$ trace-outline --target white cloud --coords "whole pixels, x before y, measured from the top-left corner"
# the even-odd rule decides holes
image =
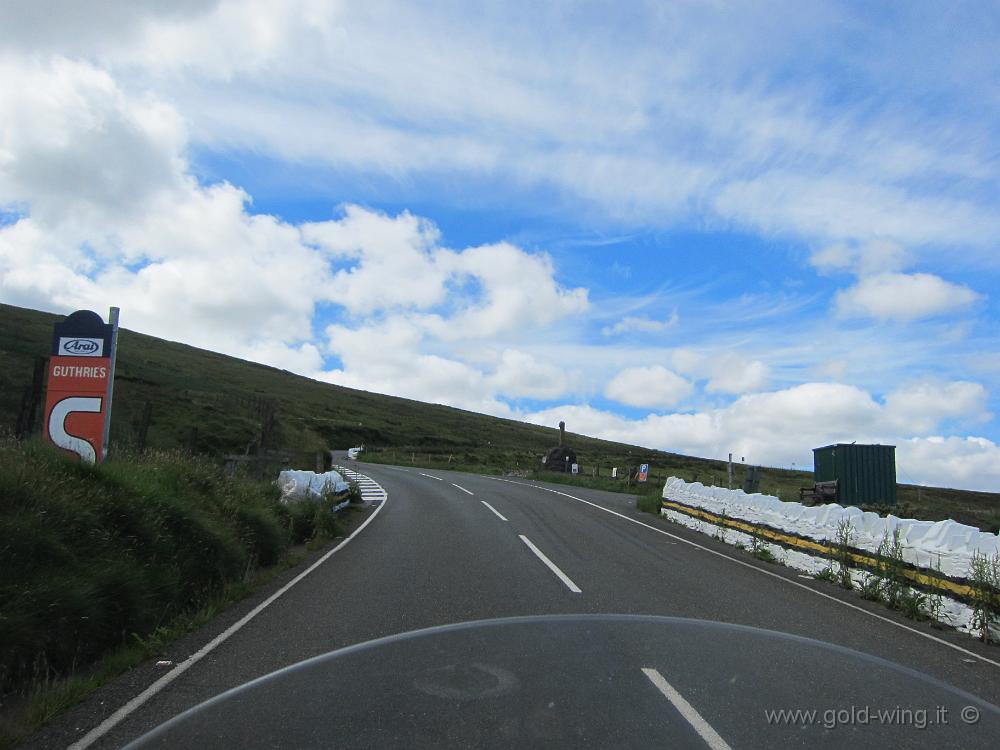
[[[562,369],[554,365],[539,361],[529,354],[521,351],[507,349],[502,352],[501,358],[490,380],[491,385],[499,393],[509,398],[519,398],[552,399],[565,396],[570,386],[570,379]]]
[[[838,271],[850,271],[862,276],[879,273],[901,271],[910,260],[910,255],[900,243],[884,240],[874,240],[864,245],[835,244],[814,253],[810,259],[811,264],[823,273]]]
[[[630,406],[656,408],[668,408],[674,406],[692,393],[693,387],[691,383],[675,373],[661,366],[627,368],[617,373],[606,385],[604,392],[608,398]]]
[[[248,194],[228,183],[200,186],[191,175],[185,157],[187,132],[177,111],[149,95],[129,95],[105,72],[88,63],[65,60],[19,63],[2,61],[0,108],[0,204],[17,204],[20,217],[0,229],[0,293],[6,302],[62,311],[120,305],[126,327],[351,385],[500,414],[511,413],[501,397],[553,398],[565,392],[570,379],[559,367],[512,348],[473,366],[445,349],[442,342],[477,341],[501,334],[542,331],[553,322],[587,310],[587,290],[560,286],[550,257],[503,243],[455,251],[443,248],[435,225],[404,211],[395,217],[349,205],[340,219],[295,226],[265,214],[250,214]],[[342,306],[353,323],[332,327],[327,345],[315,338],[314,315],[319,302]],[[346,367],[324,374],[324,353],[337,355]]]
[[[766,387],[770,379],[770,370],[764,362],[754,359],[749,359],[739,353],[730,351],[719,352],[682,348],[673,351],[671,357],[674,367],[680,372],[696,379],[706,379],[705,391],[713,393],[740,394],[760,390]]]
[[[602,13],[580,12],[569,19],[561,5],[492,9],[488,25],[476,13],[448,4],[361,4],[227,0],[217,3],[150,4],[114,3],[85,13],[65,5],[19,4],[0,33],[0,46],[19,53],[60,54],[98,62],[137,90],[166,91],[203,147],[263,153],[289,160],[380,172],[399,184],[420,173],[502,177],[520,194],[525,186],[554,186],[581,210],[657,225],[692,216],[826,243],[888,240],[914,247],[968,243],[988,263],[998,228],[990,130],[996,105],[978,89],[994,79],[991,65],[953,40],[935,37],[935,66],[921,52],[931,31],[916,8],[900,15],[914,33],[881,37],[883,23],[863,24],[840,8],[776,1],[766,7],[694,3],[640,7],[610,25]],[[818,49],[862,85],[833,109],[825,98],[826,80],[813,71]],[[975,104],[978,118],[949,117],[924,104],[943,95]],[[880,53],[858,56],[857,34],[877,37],[866,48]],[[973,37],[989,26],[964,18]],[[934,86],[944,66],[950,71],[939,92]],[[793,62],[802,75],[784,75]],[[903,70],[910,84],[897,85]],[[554,38],[546,29],[567,30]]]
[[[873,317],[880,320],[896,320],[904,322],[950,313],[967,308],[980,299],[980,295],[965,286],[948,282],[936,275],[924,273],[903,274],[886,272],[862,278],[853,286],[836,294],[835,303],[838,314],[845,317]]]
[[[825,360],[812,368],[812,372],[817,376],[836,381],[845,381],[849,368],[849,363],[846,359],[838,358]]]
[[[988,439],[980,437],[932,436],[899,441],[897,447],[898,481],[938,486],[954,487],[994,492],[1000,487],[1000,446]]]
[[[56,58],[47,62],[18,62],[0,57],[0,189],[0,204],[30,205],[32,217],[47,227],[72,228],[104,221],[117,226],[123,217],[132,218],[190,188],[184,173],[185,166],[181,152],[187,136],[180,114],[152,96],[128,97],[105,71],[85,63]]]
[[[587,292],[584,288],[566,289],[558,284],[551,259],[542,253],[529,253],[508,243],[451,250],[438,245],[439,234],[434,226],[407,213],[394,217],[349,205],[342,220],[305,225],[302,232],[308,241],[333,261],[353,264],[349,269],[336,272],[327,290],[330,299],[353,313],[351,320],[327,327],[327,352],[340,359],[343,368],[316,376],[344,385],[506,416],[513,412],[504,399],[552,399],[566,394],[572,379],[561,367],[511,346],[491,353],[496,337],[534,335],[561,319],[587,310]]]
[[[20,219],[0,229],[0,293],[10,302],[49,309],[122,307],[124,326],[245,357],[312,338],[312,309],[329,274],[321,256],[301,244],[297,229],[268,216],[247,214],[248,195],[228,184],[200,187],[189,174],[184,156],[186,132],[180,116],[168,105],[148,95],[129,96],[106,73],[89,64],[62,59],[16,63],[7,58],[0,63],[0,122],[0,202],[12,202],[22,207]]]
[[[969,245],[984,247],[988,245],[981,225],[973,225],[981,221],[993,231],[1000,231],[1000,219],[980,215],[980,209],[966,201],[940,196],[923,196],[902,188],[897,184],[885,184],[875,175],[852,175],[839,170],[826,175],[779,172],[764,173],[751,180],[729,182],[715,199],[714,207],[718,213],[764,232],[785,233],[822,240],[867,242],[881,237],[909,246],[936,244],[940,246]]]
[[[444,304],[450,308],[444,316],[435,312],[422,319],[426,328],[442,339],[482,338],[524,327],[544,326],[568,315],[584,312],[588,306],[588,294],[585,288],[564,289],[555,281],[552,260],[544,254],[527,252],[506,242],[454,251],[438,246],[439,232],[430,222],[405,213],[394,218],[355,206],[348,206],[343,220],[304,224],[302,229],[304,238],[333,259],[353,264],[336,272],[328,289],[329,297],[359,316],[400,308],[428,310]]]
[[[495,399],[482,371],[457,360],[427,352],[423,344],[423,332],[417,323],[400,316],[352,329],[342,325],[332,325],[327,328],[328,350],[339,358],[343,365],[342,369],[317,373],[318,378],[342,385],[374,392],[387,393],[429,402],[440,403],[500,415],[510,414],[509,407]]]
[[[770,371],[766,364],[758,360],[747,361],[736,355],[731,355],[722,358],[720,362],[713,368],[713,375],[706,385],[706,392],[737,394],[752,392],[766,387],[770,377]]]
[[[993,418],[987,409],[988,392],[981,384],[967,381],[941,382],[930,379],[906,384],[888,394],[885,399],[886,418],[896,424],[896,429],[905,434],[926,434],[936,429],[942,420],[957,420],[970,423],[981,423]]]
[[[811,264],[822,273],[849,272],[859,277],[853,285],[836,293],[833,307],[840,318],[874,318],[878,320],[908,322],[953,313],[967,308],[981,299],[980,295],[966,286],[949,282],[936,275],[928,273],[903,273],[903,269],[913,261],[911,254],[899,243],[886,240],[874,240],[865,244],[837,244],[813,253],[810,259]]]
[[[327,343],[326,352],[339,358],[343,367],[333,371],[312,373],[316,378],[359,389],[402,396],[500,416],[515,416],[507,401],[525,398],[548,400],[564,397],[574,387],[575,376],[557,365],[517,349],[507,348],[498,353],[490,351],[491,339],[461,356],[437,335],[439,319],[429,326],[424,316],[398,314],[352,326],[336,324],[326,328]]]
[[[613,325],[604,327],[601,331],[604,336],[611,336],[620,334],[641,333],[659,333],[676,327],[679,323],[679,316],[676,308],[668,319],[662,320],[656,320],[641,316],[626,316]]]
[[[335,260],[346,260],[355,264],[336,272],[328,288],[329,297],[355,314],[370,314],[376,311],[399,307],[427,308],[443,301],[448,273],[440,267],[434,252],[440,234],[432,224],[405,212],[394,218],[356,206],[347,206],[342,220],[303,224],[301,231],[306,242],[316,246]]]
[[[175,0],[169,3],[128,0],[104,0],[98,3],[81,4],[71,1],[39,0],[35,2],[4,2],[4,23],[0,28],[0,47],[36,54],[43,51],[54,51],[66,54],[92,54],[99,50],[131,43],[150,31],[153,22],[179,23],[194,20],[217,4],[216,0]]]
[[[465,249],[457,253],[443,253],[439,259],[442,265],[461,280],[472,280],[482,287],[481,300],[467,306],[449,322],[438,329],[438,334],[446,338],[486,337],[527,327],[542,327],[567,316],[584,312],[589,307],[588,292],[585,288],[564,289],[556,283],[554,266],[550,258],[543,254],[529,254],[507,242]]]

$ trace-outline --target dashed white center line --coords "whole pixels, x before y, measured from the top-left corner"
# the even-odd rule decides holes
[[[799,588],[836,604],[853,610],[861,614],[881,621],[891,626],[905,630],[915,635],[955,650],[996,667],[1000,667],[1000,661],[993,660],[936,636],[921,631],[856,605],[774,572],[768,571],[719,551],[714,550],[687,539],[622,514],[593,502],[563,492],[538,485],[501,478],[495,480],[523,486],[532,487],[569,498],[588,505],[603,512],[609,513],[622,519],[678,541],[696,550],[708,553],[755,572]]]
[[[452,487],[453,486],[469,495],[474,495],[474,493],[461,486],[454,483],[452,483]]]
[[[642,668],[642,671],[646,676],[689,723],[712,750],[731,750],[731,748],[714,729],[680,693],[654,668]]]
[[[443,481],[443,479],[439,477],[431,475],[426,474],[421,472],[418,472],[420,475],[426,477],[434,479],[439,481]]]
[[[509,520],[500,513],[491,505],[485,501],[481,501],[482,505],[483,504],[497,516],[502,520],[506,522]]]
[[[582,593],[581,589],[546,556],[524,535],[519,535],[519,537],[533,552],[569,589],[572,593]]]

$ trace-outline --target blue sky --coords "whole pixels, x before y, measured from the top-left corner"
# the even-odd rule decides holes
[[[54,312],[121,305],[126,327],[295,370],[317,379],[545,424],[564,420],[575,431],[697,455],[722,457],[730,451],[762,464],[809,466],[812,447],[842,440],[893,442],[903,480],[1000,491],[1000,334],[998,328],[1000,205],[1000,12],[984,3],[483,3],[201,2],[170,5],[110,1],[84,11],[69,3],[10,3],[0,41],[0,300]]]

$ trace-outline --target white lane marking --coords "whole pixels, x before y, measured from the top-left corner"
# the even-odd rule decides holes
[[[712,750],[731,750],[731,748],[714,729],[682,695],[654,668],[641,668],[644,674],[690,724]]]
[[[506,482],[548,491],[581,502],[658,533],[677,540],[697,549],[717,556],[763,575],[769,576],[790,585],[824,598],[830,601],[914,634],[953,649],[999,668],[1000,662],[993,660],[945,640],[913,628],[830,595],[806,585],[714,550],[682,537],[652,526],[592,502],[555,490],[537,485],[503,479],[498,479]]]
[[[502,520],[506,522],[509,520],[498,512],[492,505],[485,501],[480,502],[488,508],[497,516]]]
[[[519,535],[519,537],[550,570],[574,593],[582,593],[581,589],[546,556],[524,535]]]
[[[464,492],[471,496],[475,494],[465,488],[458,485],[454,483],[451,485]]]
[[[68,750],[83,750],[87,748],[138,709],[159,692],[238,631],[259,614],[350,542],[370,523],[387,504],[387,494],[385,500],[379,504],[371,515],[349,536],[247,614],[185,660],[179,663],[170,671],[132,699],[80,739],[69,746]]]
[[[422,472],[418,472],[420,475],[426,477],[438,480],[439,481],[443,481],[443,479],[439,477],[431,475],[426,474]]]

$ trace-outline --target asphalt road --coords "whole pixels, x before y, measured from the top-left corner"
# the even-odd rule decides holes
[[[358,463],[357,467],[389,492],[383,508],[356,537],[249,622],[91,745],[100,748],[121,747],[196,704],[271,672],[343,647],[419,629],[477,620],[538,615],[593,614],[657,615],[763,628],[851,649],[926,675],[928,679],[838,650],[818,654],[816,644],[747,634],[735,636],[640,637],[638,642],[660,644],[652,651],[637,650],[636,638],[589,632],[595,628],[628,629],[637,623],[600,624],[581,635],[579,623],[548,623],[540,635],[493,627],[489,641],[408,641],[408,655],[373,659],[383,683],[367,681],[363,663],[346,671],[347,683],[329,688],[333,695],[364,695],[342,704],[332,699],[328,710],[345,715],[344,705],[383,702],[376,735],[360,713],[341,725],[357,746],[393,745],[390,718],[407,699],[384,684],[387,663],[408,675],[484,663],[485,674],[455,676],[462,685],[477,679],[505,683],[482,658],[483,650],[509,656],[501,670],[525,688],[507,711],[528,710],[546,695],[574,693],[581,706],[590,704],[588,724],[561,735],[550,717],[539,724],[550,734],[516,734],[531,727],[503,723],[499,736],[508,744],[602,746],[615,725],[632,727],[622,738],[624,745],[642,746],[659,741],[706,747],[796,746],[819,741],[843,744],[1000,746],[996,704],[1000,704],[1000,664],[1000,649],[982,646],[971,638],[910,621],[826,583],[804,579],[791,570],[759,562],[721,542],[634,510],[634,498],[619,494],[460,473]],[[29,741],[28,747],[64,747],[83,736],[163,673],[151,666],[122,677]],[[837,727],[774,726],[763,714],[768,709],[856,710],[880,700],[904,710],[890,725]],[[462,714],[445,712],[424,734],[403,733],[396,745],[484,744],[482,735],[450,728],[499,726],[493,709],[481,723],[465,703]],[[262,594],[174,647],[171,658],[181,663],[266,595]],[[951,711],[949,726],[915,728],[904,711],[932,711],[940,705]],[[628,663],[628,676],[610,689],[597,678]],[[965,726],[957,712],[973,703],[982,720]],[[681,703],[640,668],[655,667]],[[699,720],[726,745],[714,745]],[[227,743],[225,732],[208,744]],[[266,705],[280,705],[272,690]],[[301,736],[289,745],[309,744]],[[413,644],[438,643],[425,650]]]

